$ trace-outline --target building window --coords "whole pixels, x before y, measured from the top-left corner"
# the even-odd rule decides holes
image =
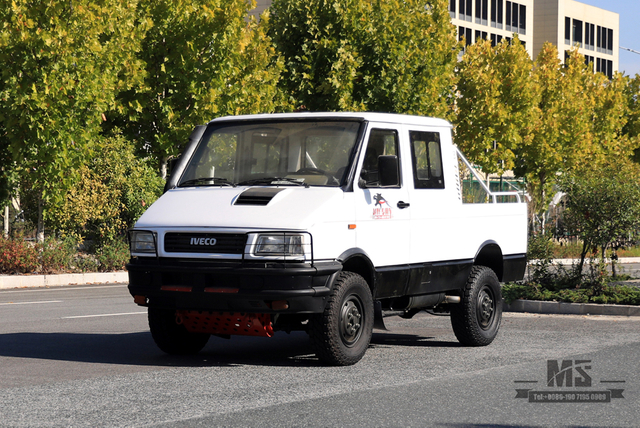
[[[571,18],[569,17],[565,17],[565,42],[566,46],[571,44]]]
[[[595,58],[592,56],[586,55],[584,56],[585,60],[585,64],[588,68],[590,71],[594,72],[594,66]]]
[[[584,48],[590,50],[594,50],[595,34],[595,24],[585,23],[584,28],[585,35]]]
[[[600,72],[604,74],[610,79],[613,77],[613,63],[612,61],[599,58],[596,58],[596,72]]]
[[[507,1],[506,4],[506,30],[515,33],[526,34],[526,6],[517,4],[513,2]]]
[[[475,19],[475,23],[483,25],[488,25],[488,0],[476,0]]]
[[[450,0],[449,3],[449,10],[451,18],[455,18],[456,13],[456,0]]]
[[[597,26],[597,34],[596,43],[598,52],[613,55],[613,30],[601,26]]]
[[[491,34],[490,37],[491,37],[491,41],[492,47],[494,47],[498,45],[502,40],[503,36],[501,35]]]
[[[480,40],[485,40],[489,37],[488,36],[487,32],[482,31],[478,30],[475,30],[475,36],[474,43],[478,42]]]
[[[574,47],[575,45],[579,45],[581,46],[583,42],[583,22],[579,20],[573,19],[572,30],[572,40]]]
[[[467,28],[460,26],[459,29],[458,33],[458,37],[459,41],[465,40],[465,47],[471,45],[473,42],[472,34],[472,30],[471,28]]]
[[[526,35],[526,6],[524,5],[520,5],[519,8],[519,15],[520,13],[519,20],[519,31],[517,31],[521,34]]]
[[[502,29],[503,27],[503,17],[504,13],[503,6],[503,0],[491,0],[491,27]]]
[[[469,22],[473,21],[472,20],[472,0],[459,0],[458,6],[459,19],[461,20],[465,20]]]

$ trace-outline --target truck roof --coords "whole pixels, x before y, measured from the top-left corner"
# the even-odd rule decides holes
[[[389,113],[367,112],[299,112],[295,113],[283,113],[261,114],[247,115],[227,116],[214,119],[209,123],[214,123],[230,121],[251,121],[256,120],[279,119],[289,120],[292,119],[301,119],[305,120],[317,118],[320,119],[327,119],[331,118],[340,119],[357,119],[375,122],[392,123],[399,123],[413,125],[418,125],[435,126],[451,128],[452,126],[449,122],[443,119],[422,116],[401,114]]]

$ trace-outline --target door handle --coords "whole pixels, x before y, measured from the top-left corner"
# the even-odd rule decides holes
[[[401,209],[402,209],[406,208],[410,206],[410,203],[402,202],[404,201],[400,201],[397,203],[397,207]]]

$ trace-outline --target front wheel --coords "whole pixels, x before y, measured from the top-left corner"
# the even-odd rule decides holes
[[[498,333],[502,314],[502,300],[500,284],[496,275],[490,268],[483,266],[473,266],[465,287],[461,302],[457,304],[451,305],[451,323],[455,334],[460,343],[467,346],[485,346],[491,343]]]
[[[351,272],[341,272],[337,280],[323,314],[314,315],[309,322],[309,333],[317,355],[321,361],[332,365],[345,366],[355,364],[363,357],[369,345],[372,336],[374,312],[373,301],[367,282],[359,275]]]
[[[163,351],[168,354],[175,355],[190,355],[195,354],[204,348],[209,339],[210,335],[206,333],[196,333],[187,331],[184,325],[180,324],[176,321],[176,311],[152,307],[148,307],[148,318],[151,334],[157,346]]]

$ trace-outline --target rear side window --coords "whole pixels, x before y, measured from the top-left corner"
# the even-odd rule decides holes
[[[412,157],[414,184],[414,188],[444,188],[444,182],[440,144],[440,138],[439,133],[434,132],[410,131],[410,138]]]

